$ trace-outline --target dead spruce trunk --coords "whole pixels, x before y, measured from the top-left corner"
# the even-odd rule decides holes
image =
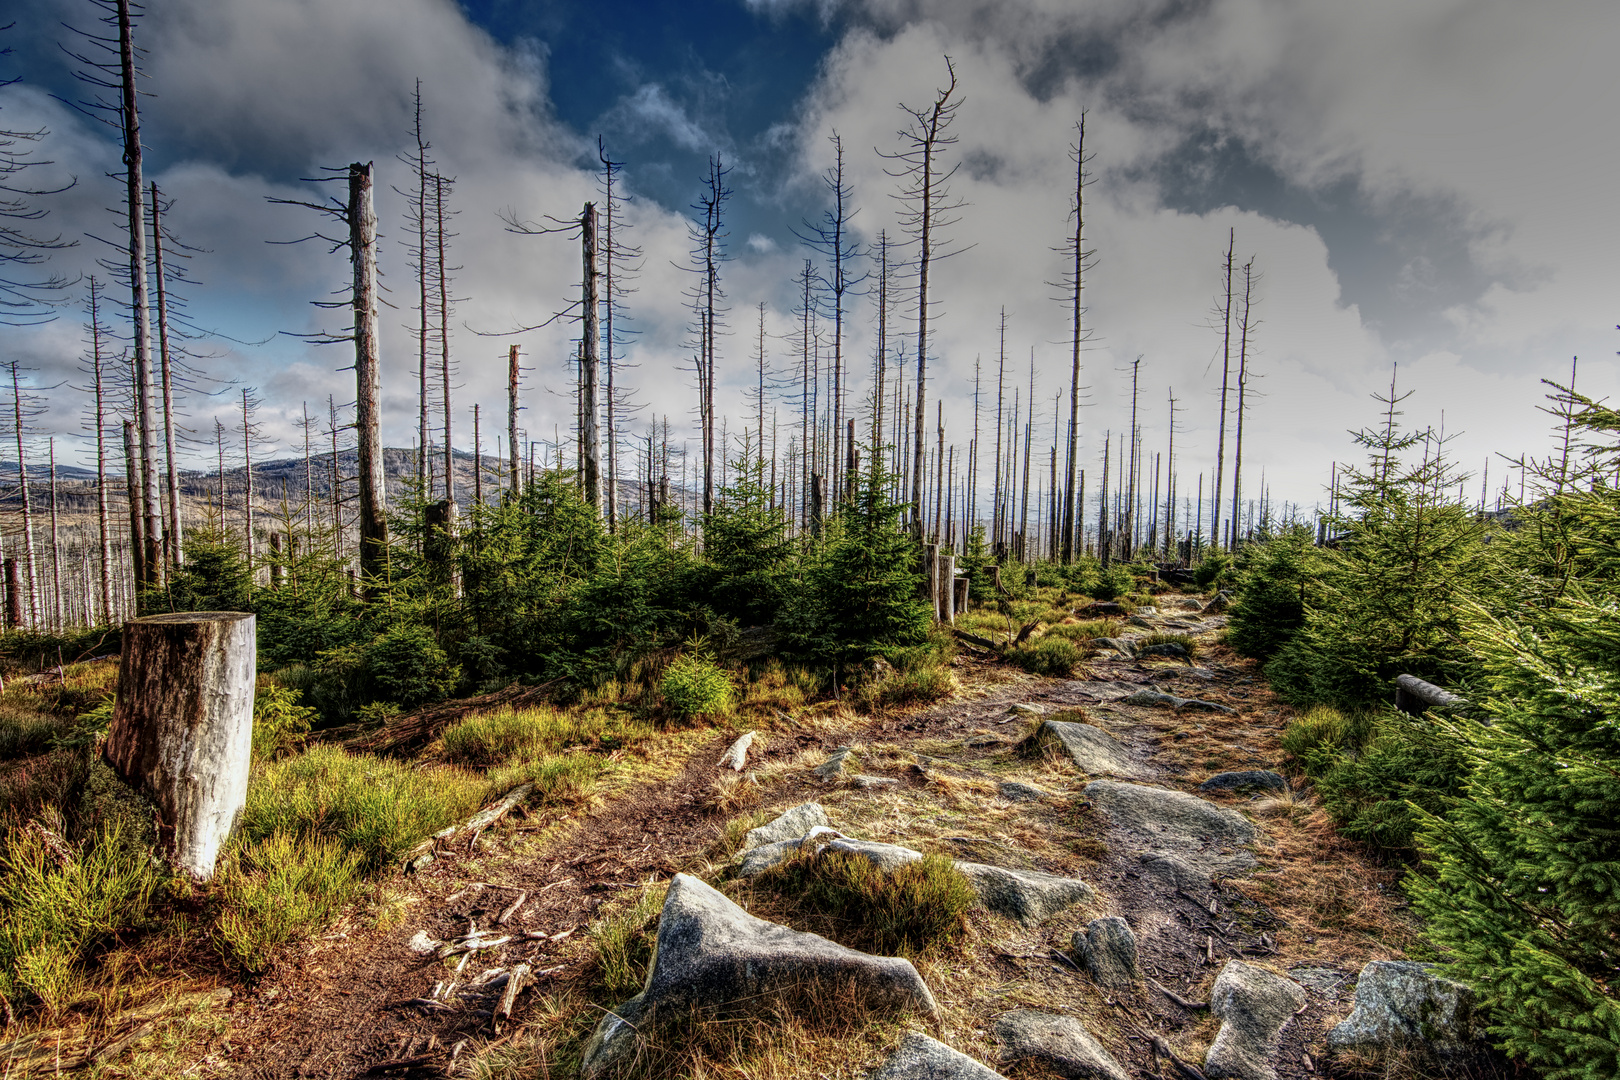
[[[125,781],[145,791],[157,805],[160,846],[176,865],[202,880],[212,876],[218,854],[243,810],[249,773],[256,664],[256,619],[251,613],[196,612],[145,617],[125,623],[116,707],[105,750],[106,760]]]

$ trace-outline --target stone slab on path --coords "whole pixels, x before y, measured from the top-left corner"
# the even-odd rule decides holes
[[[1279,792],[1287,790],[1288,785],[1286,779],[1274,771],[1251,769],[1222,772],[1208,778],[1199,785],[1200,790],[1205,792],[1222,791],[1240,791],[1261,789]]]
[[[1307,1003],[1306,993],[1299,985],[1265,969],[1235,959],[1227,962],[1210,991],[1210,1012],[1223,1023],[1205,1057],[1204,1074],[1212,1080],[1278,1080],[1274,1063],[1281,1028]]]
[[[954,866],[967,877],[982,904],[990,911],[1013,919],[1028,927],[1035,926],[1074,904],[1092,901],[1097,891],[1084,881],[1028,870],[1015,870],[978,863],[957,861]]]
[[[799,839],[816,826],[829,826],[830,822],[823,807],[818,802],[806,802],[788,809],[771,822],[748,831],[745,836],[743,847],[745,851],[768,844]]]
[[[824,843],[830,840],[845,837],[842,832],[827,826],[814,826],[803,837],[764,845],[742,852],[739,858],[736,872],[739,877],[753,877],[784,862],[795,854],[806,843]]]
[[[1169,855],[1196,874],[1235,873],[1252,868],[1255,859],[1243,846],[1254,842],[1258,829],[1241,814],[1186,793],[1152,786],[1100,780],[1088,784],[1083,791],[1088,801],[1109,816],[1111,828],[1129,835],[1141,852]]]
[[[1003,1080],[1000,1074],[972,1058],[928,1036],[914,1032],[908,1034],[877,1070],[871,1074],[870,1080]]]
[[[998,1018],[993,1027],[994,1034],[1003,1045],[1003,1060],[1010,1062],[1031,1059],[1066,1078],[1095,1078],[1099,1080],[1131,1080],[1130,1075],[1078,1020],[1072,1017],[1025,1009],[1013,1011]]]
[[[1133,760],[1125,746],[1111,735],[1099,728],[1083,723],[1048,720],[1041,725],[1039,736],[1043,741],[1060,747],[1073,761],[1078,769],[1088,776],[1115,776],[1133,779],[1146,779],[1152,773],[1146,767]]]
[[[687,874],[676,874],[671,882],[658,925],[653,963],[642,993],[602,1017],[585,1048],[581,1065],[582,1080],[593,1080],[636,1051],[640,1026],[656,1014],[673,1015],[818,987],[830,996],[853,993],[853,999],[874,1013],[892,1015],[915,1012],[933,1019],[940,1015],[936,999],[911,963],[901,958],[872,956],[843,946],[814,934],[801,932],[754,917],[712,887]]]

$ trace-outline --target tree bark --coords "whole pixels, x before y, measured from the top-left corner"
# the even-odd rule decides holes
[[[201,880],[212,876],[219,851],[237,822],[245,802],[251,755],[252,721],[256,675],[256,621],[252,613],[198,612],[155,616],[129,621],[124,627],[118,691],[105,751],[106,760],[125,781],[146,790],[157,806],[160,844],[172,862]]]
[[[131,561],[136,592],[145,587],[143,559],[144,545],[143,531],[145,520],[141,505],[141,491],[136,464],[136,438],[133,421],[124,421],[123,427],[127,496],[131,527]]]
[[[510,481],[513,492],[520,492],[522,487],[520,448],[518,436],[519,388],[520,365],[519,360],[519,346],[514,344],[509,347],[508,360],[508,404],[509,408],[508,427],[509,451],[511,466]]]
[[[162,584],[162,530],[159,488],[155,471],[156,447],[156,423],[153,402],[153,380],[142,174],[142,155],[135,80],[135,64],[129,0],[115,0],[120,43],[123,139],[123,161],[125,165],[132,305],[135,324],[134,347],[136,416],[139,426],[138,474],[142,492],[143,546],[138,557],[142,563],[141,583],[155,587]]]
[[[386,580],[388,545],[385,484],[380,437],[379,315],[376,288],[376,256],[377,222],[373,201],[373,163],[353,163],[349,168],[349,200],[347,216],[351,231],[350,240],[354,274],[352,298],[354,314],[355,369],[357,384],[356,420],[359,470],[360,568],[367,599],[373,599]]]
[[[165,542],[166,556],[171,567],[180,567],[183,558],[181,517],[175,433],[173,419],[173,393],[167,310],[166,288],[160,217],[159,192],[155,181],[150,188],[153,243],[154,275],[157,293],[158,335],[161,370],[163,424],[165,447],[165,466],[168,503],[168,518]]]
[[[599,425],[599,304],[597,268],[596,209],[594,204],[586,202],[581,217],[584,339],[581,358],[582,376],[581,428],[579,432],[583,459],[583,480],[586,500],[600,515],[602,508],[601,443]]]

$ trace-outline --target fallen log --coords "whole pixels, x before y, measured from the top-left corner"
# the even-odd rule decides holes
[[[741,771],[744,767],[748,753],[756,733],[752,730],[738,738],[728,749],[718,763],[720,767],[730,766],[734,771]]]

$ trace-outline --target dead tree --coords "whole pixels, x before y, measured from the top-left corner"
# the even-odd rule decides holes
[[[953,252],[936,249],[936,231],[955,223],[945,215],[964,204],[950,201],[948,185],[958,166],[942,171],[939,158],[943,150],[958,140],[946,133],[962,100],[955,96],[957,80],[950,57],[946,57],[948,87],[938,91],[930,108],[900,107],[912,120],[899,134],[904,148],[885,157],[900,163],[901,168],[889,175],[904,178],[899,196],[906,209],[901,223],[918,242],[918,313],[915,415],[911,485],[911,525],[914,536],[921,539],[925,461],[925,420],[930,270],[934,261]]]
[[[297,200],[269,199],[273,203],[303,206],[332,217],[347,227],[347,236],[335,238],[316,233],[309,237],[327,240],[334,250],[348,247],[353,277],[348,302],[316,302],[318,307],[349,307],[354,315],[350,334],[319,333],[304,336],[318,343],[353,342],[355,355],[359,525],[360,539],[360,573],[366,599],[376,598],[388,577],[388,541],[385,482],[380,441],[379,302],[377,291],[377,220],[374,207],[374,165],[369,163],[351,163],[345,172],[348,188],[347,201],[318,204]],[[333,466],[336,471],[336,426],[335,421]],[[338,180],[338,176],[319,178],[323,181]]]
[[[131,530],[131,551],[132,569],[138,571],[141,565],[138,555],[144,544],[143,532],[144,516],[141,503],[142,497],[137,466],[136,434],[133,422],[126,420],[123,424],[126,488]],[[138,592],[142,585],[139,575],[135,575],[133,584]]]
[[[1218,430],[1218,444],[1212,503],[1212,543],[1217,549],[1223,544],[1221,525],[1225,446],[1225,433],[1228,410],[1228,396],[1230,377],[1230,347],[1232,307],[1234,292],[1233,281],[1235,229],[1229,229],[1229,244],[1223,266],[1223,293],[1216,311],[1222,318],[1223,365]]]
[[[600,514],[602,510],[602,487],[599,388],[600,364],[598,272],[597,267],[597,220],[595,203],[586,202],[580,220],[582,264],[582,294],[583,338],[581,354],[582,387],[580,440],[583,460],[583,481],[586,501]],[[712,389],[710,407],[712,417]]]
[[[703,191],[693,208],[701,213],[703,221],[692,220],[687,227],[692,244],[690,270],[699,277],[688,294],[696,321],[697,371],[700,397],[699,408],[703,458],[703,516],[706,520],[713,511],[716,431],[714,400],[717,342],[725,312],[724,304],[726,296],[720,284],[720,268],[728,258],[725,244],[724,215],[725,205],[732,193],[724,181],[729,172],[718,154],[710,158]]]
[[[520,448],[518,436],[519,386],[520,367],[519,360],[519,345],[513,344],[508,349],[508,433],[511,474],[510,475],[511,487],[514,493],[521,491]]]
[[[830,374],[830,421],[832,441],[829,459],[832,491],[841,491],[846,486],[839,475],[844,455],[842,450],[844,398],[846,394],[843,354],[843,319],[846,293],[864,279],[864,275],[851,275],[849,263],[863,254],[858,246],[849,243],[850,221],[858,211],[848,208],[853,193],[844,179],[844,150],[840,136],[834,130],[829,137],[835,152],[835,164],[823,173],[823,178],[832,198],[832,207],[817,224],[805,223],[805,232],[796,234],[802,242],[825,257],[830,264],[830,277],[822,283],[830,299],[833,326],[832,367]]]
[[[243,501],[244,525],[244,550],[249,581],[253,582],[255,569],[254,490],[251,445],[252,436],[257,432],[257,426],[251,419],[260,402],[251,396],[250,387],[241,389],[242,431],[244,455],[244,471],[245,485]]]
[[[93,275],[89,280],[88,324],[91,340],[89,361],[92,378],[94,408],[93,421],[96,442],[97,498],[97,517],[100,552],[100,590],[102,621],[111,624],[113,617],[111,579],[112,549],[108,515],[105,432],[106,420],[103,369],[103,339],[106,329],[99,321],[99,284]]]
[[[445,496],[450,505],[450,533],[455,534],[458,504],[456,499],[452,433],[452,374],[449,320],[454,302],[450,294],[450,272],[461,268],[447,266],[447,243],[453,234],[447,232],[447,211],[445,197],[454,180],[435,172],[432,177],[433,209],[431,237],[436,265],[436,310],[439,320],[438,335],[444,442]]]
[[[994,547],[1004,542],[1005,518],[1003,511],[1003,449],[1005,370],[1006,351],[1005,344],[1006,318],[1005,305],[1000,314],[998,357],[997,397],[996,412],[996,441],[994,455],[994,480],[993,489],[991,542]]]
[[[39,584],[33,528],[32,502],[28,478],[25,436],[27,422],[42,412],[42,406],[35,395],[23,396],[21,390],[19,361],[13,360],[7,363],[10,373],[13,392],[13,420],[18,469],[20,508],[22,520],[24,555],[28,594],[27,617],[30,626],[39,626]]]
[[[1236,410],[1236,425],[1233,474],[1232,533],[1229,547],[1235,551],[1238,545],[1238,527],[1246,385],[1248,377],[1247,361],[1251,334],[1257,323],[1253,318],[1252,307],[1255,301],[1254,290],[1259,278],[1254,269],[1253,257],[1243,265],[1243,284],[1242,307],[1239,319],[1240,342]]]
[[[640,268],[641,250],[624,242],[623,235],[628,226],[622,215],[622,206],[629,198],[615,190],[615,180],[624,163],[614,161],[606,154],[605,145],[599,138],[599,159],[602,165],[599,183],[603,195],[601,217],[603,226],[599,252],[603,263],[602,286],[602,348],[605,383],[604,413],[607,466],[607,512],[610,533],[617,530],[619,489],[618,437],[622,390],[616,382],[618,352],[624,331],[621,296],[633,291],[627,284]]]
[[[1065,566],[1073,562],[1076,527],[1084,513],[1083,506],[1076,510],[1075,488],[1078,457],[1080,384],[1082,342],[1086,339],[1083,324],[1083,277],[1094,253],[1084,248],[1084,189],[1089,183],[1086,165],[1092,157],[1085,152],[1085,114],[1082,113],[1072,154],[1076,167],[1076,183],[1073,206],[1074,231],[1065,251],[1072,261],[1066,284],[1071,316],[1071,366],[1068,441],[1065,482],[1063,494],[1061,560]]]
[[[407,246],[407,257],[416,275],[419,319],[415,328],[418,341],[418,378],[419,382],[417,480],[422,499],[430,498],[428,461],[429,457],[429,351],[432,332],[430,298],[431,268],[429,237],[429,190],[434,162],[428,155],[430,144],[424,135],[421,80],[417,79],[413,96],[414,114],[413,130],[415,153],[400,159],[411,168],[415,183],[413,190],[399,193],[406,197],[408,222],[413,231],[412,243]]]
[[[160,202],[157,184],[153,182],[150,187],[150,206],[153,244],[153,270],[157,293],[158,334],[161,374],[163,424],[168,512],[167,530],[164,542],[165,555],[171,568],[182,564],[182,531],[173,402],[174,398],[170,346],[170,332],[166,273],[164,260]]]

